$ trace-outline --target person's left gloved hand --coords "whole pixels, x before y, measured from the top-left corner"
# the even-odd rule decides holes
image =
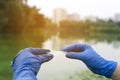
[[[40,48],[27,48],[25,49],[20,51],[16,56],[11,63],[11,67],[14,74],[13,80],[37,80],[36,77],[37,74],[40,68],[41,64],[50,60],[54,57],[52,56],[54,55],[47,53],[50,52],[49,50]]]

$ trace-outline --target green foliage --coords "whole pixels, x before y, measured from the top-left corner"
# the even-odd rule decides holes
[[[81,72],[77,72],[68,76],[69,77],[65,80],[112,80],[107,78],[106,78],[102,76],[94,74],[89,71],[83,71]]]
[[[2,30],[3,26],[7,23],[8,19],[5,13],[6,9],[7,11],[6,6],[4,0],[1,0],[0,3],[0,19],[1,17],[0,22],[0,32]]]
[[[32,7],[32,8],[28,6],[27,5],[22,3],[24,1],[22,0],[4,0],[0,1],[0,6],[1,4],[0,11],[0,18],[1,16],[0,23],[0,32],[3,33],[7,33],[18,34],[26,32],[33,32],[35,30],[40,29],[44,26],[45,22],[44,21],[44,17],[43,15],[39,13],[39,9],[35,8],[37,7]]]
[[[119,28],[120,26],[120,21],[116,23],[118,26]]]

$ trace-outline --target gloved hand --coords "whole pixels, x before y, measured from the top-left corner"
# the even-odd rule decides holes
[[[91,71],[97,74],[105,76],[109,78],[113,75],[112,74],[114,71],[117,65],[117,62],[106,60],[95,52],[92,48],[92,47],[86,44],[82,44],[78,43],[79,44],[73,44],[66,46],[61,49],[62,51],[66,51],[67,52],[66,57],[74,59],[82,60],[87,66]]]
[[[20,51],[16,56],[11,63],[11,67],[14,74],[13,80],[37,80],[36,77],[37,74],[40,68],[41,64],[50,60],[54,57],[53,56],[52,54],[48,54],[49,50],[38,48],[27,48],[25,49]]]

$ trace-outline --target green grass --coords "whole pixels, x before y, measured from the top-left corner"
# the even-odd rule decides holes
[[[0,54],[0,65],[1,63],[0,68],[0,80],[12,80],[12,76],[13,76],[11,71],[10,64],[11,61],[17,52],[18,51],[17,47],[10,46],[8,49],[7,45],[5,48],[4,45],[2,49],[1,47]]]
[[[3,36],[0,35],[0,80],[12,80],[12,77],[13,75],[10,67],[10,63],[13,58],[19,50],[20,50],[21,46],[19,46],[15,43],[17,43],[15,39],[13,38],[11,38]]]
[[[73,74],[69,75],[68,76],[66,80],[112,80],[107,78],[106,78],[103,76],[98,75],[93,73],[90,71],[83,71],[81,72],[77,72]]]

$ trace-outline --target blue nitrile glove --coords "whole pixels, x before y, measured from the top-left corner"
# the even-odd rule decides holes
[[[114,71],[117,65],[117,62],[106,60],[95,52],[92,48],[92,47],[87,44],[83,44],[77,43],[76,44],[72,44],[64,47],[60,50],[65,51],[67,52],[66,57],[74,59],[82,60],[87,66],[91,71],[97,74],[105,76],[109,78],[113,75],[112,74]]]
[[[53,55],[48,53],[50,51],[45,49],[39,48],[27,48],[25,49],[20,51],[16,56],[11,63],[11,67],[14,74],[13,80],[37,80],[36,76],[40,68],[41,64],[50,60],[53,58]]]

